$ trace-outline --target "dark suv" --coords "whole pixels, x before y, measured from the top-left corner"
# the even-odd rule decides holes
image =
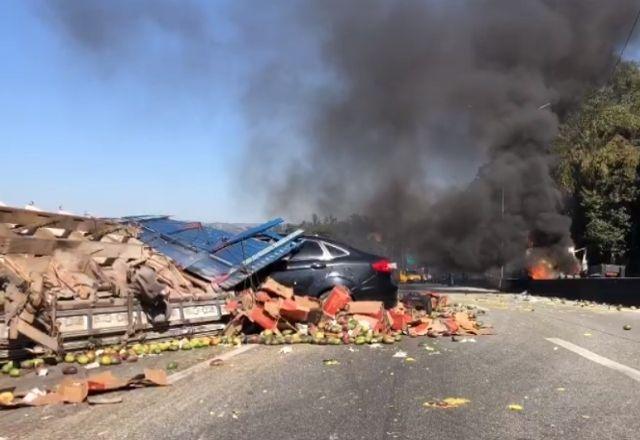
[[[271,275],[277,281],[285,285],[293,287],[296,294],[323,297],[336,285],[344,285],[350,289],[354,300],[372,300],[383,301],[387,308],[395,306],[397,302],[397,288],[390,276],[396,266],[385,258],[363,252],[329,239],[309,236],[302,238],[303,244],[297,251],[274,265]]]

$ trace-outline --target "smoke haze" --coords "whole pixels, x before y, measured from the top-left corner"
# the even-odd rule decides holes
[[[356,212],[370,216],[378,223],[380,230],[425,261],[450,268],[476,272],[523,260],[529,240],[544,247],[560,265],[572,262],[564,256],[570,243],[570,219],[563,214],[561,197],[549,173],[552,165],[549,149],[561,118],[589,87],[603,84],[631,27],[638,6],[633,1],[493,1],[359,2],[322,1],[300,13],[319,45],[319,52],[330,77],[314,94],[299,101],[285,117],[298,122],[295,128],[305,152],[283,175],[282,162],[271,168],[262,163],[253,171],[267,182],[275,174],[283,178],[268,187],[267,195],[274,208],[298,214],[301,207],[340,216]],[[259,157],[269,145],[268,154],[284,158],[292,147],[277,148],[272,135],[257,125],[252,144],[252,154]],[[256,99],[280,103],[281,95],[261,93]],[[255,107],[255,95],[248,96],[248,107]],[[262,77],[254,89],[265,83]]]
[[[295,219],[308,218],[313,212],[344,217],[356,212],[373,218],[381,232],[424,261],[456,269],[479,272],[522,259],[530,238],[559,259],[570,242],[570,220],[563,212],[561,196],[549,174],[554,161],[548,151],[562,118],[590,87],[603,84],[630,29],[638,7],[632,0],[532,0],[521,2],[511,0],[441,1],[326,1],[274,3],[271,10],[257,10],[254,3],[233,3],[232,19],[238,40],[233,47],[249,60],[248,84],[242,100],[249,131],[246,153],[237,170],[243,177],[245,197],[252,201],[261,200],[269,211]],[[79,51],[117,68],[142,50],[149,26],[169,38],[185,65],[212,70],[216,44],[201,3],[167,1],[114,3],[53,1],[42,4],[48,21],[74,42]],[[189,81],[189,68],[184,70],[185,82]]]

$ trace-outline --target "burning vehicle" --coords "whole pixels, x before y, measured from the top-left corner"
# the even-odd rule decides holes
[[[563,278],[569,278],[580,277],[582,270],[582,266],[579,260],[575,257],[574,248],[570,247],[564,249],[564,253],[561,249],[539,248],[532,247],[527,250],[525,258],[528,277],[533,280],[545,280]]]

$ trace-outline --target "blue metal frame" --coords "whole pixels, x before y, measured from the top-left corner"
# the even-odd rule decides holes
[[[122,220],[140,227],[139,239],[157,251],[168,256],[184,269],[205,279],[215,282],[224,289],[232,288],[259,270],[287,255],[300,246],[300,242],[296,239],[303,231],[299,230],[284,237],[274,231],[274,228],[283,223],[284,219],[278,218],[238,233],[232,233],[196,222],[189,222],[174,220],[166,216],[137,216],[126,217]]]

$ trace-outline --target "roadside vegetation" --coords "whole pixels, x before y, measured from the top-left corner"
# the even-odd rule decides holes
[[[640,160],[640,69],[637,64],[628,62],[620,65],[610,83],[586,96],[575,111],[567,116],[552,149],[558,158],[555,175],[558,185],[565,192],[569,214],[572,218],[572,235],[578,247],[587,246],[591,263],[602,262],[627,263],[632,270],[640,268],[640,260],[638,229],[640,218],[638,202],[639,187],[638,168]]]

